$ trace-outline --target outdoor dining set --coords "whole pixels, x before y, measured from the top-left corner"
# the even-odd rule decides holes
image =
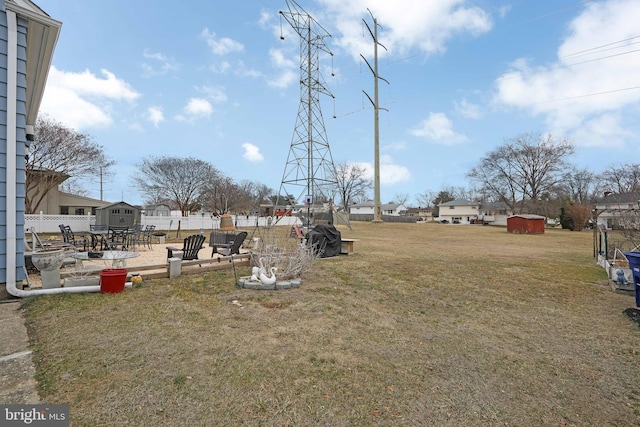
[[[90,225],[90,229],[88,232],[74,233],[68,225],[60,224],[59,226],[63,236],[64,242],[84,251],[93,251],[114,250],[121,251],[136,250],[137,246],[147,247],[151,249],[153,234],[155,230],[155,225],[149,225],[143,226],[137,223],[131,227],[123,227],[104,225]]]

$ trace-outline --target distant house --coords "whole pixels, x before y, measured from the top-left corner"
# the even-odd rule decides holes
[[[363,202],[354,204],[349,206],[349,214],[369,215],[373,215],[374,213],[375,204],[373,200],[368,200]]]
[[[489,203],[481,203],[478,215],[478,219],[487,224],[494,225],[507,226],[507,218],[513,214],[512,210],[508,206],[505,202],[491,202]]]
[[[349,206],[349,214],[364,215],[374,215],[374,211],[375,205],[374,201],[369,200],[367,201]],[[382,215],[398,216],[402,215],[406,215],[407,209],[403,204],[395,203],[390,203],[386,204],[381,204],[380,206]]]
[[[381,204],[381,209],[382,215],[398,216],[407,215],[407,208],[403,204],[397,203],[391,203],[387,204]]]
[[[480,210],[479,209],[480,205],[478,202],[474,202],[464,199],[457,199],[455,200],[438,204],[439,212],[438,221],[447,221],[453,224],[470,224],[478,219]]]
[[[638,211],[640,208],[640,193],[636,192],[628,193],[606,193],[604,197],[595,202],[595,213],[597,217],[597,222],[600,227],[614,228],[622,215],[640,215]]]
[[[81,215],[90,214],[95,215],[96,209],[108,205],[110,202],[95,199],[63,192],[56,189],[49,191],[37,208],[36,213],[59,215]]]
[[[0,216],[3,220],[0,230],[0,283],[15,283],[25,279],[24,264],[24,238],[26,183],[25,157],[34,138],[34,129],[55,47],[62,24],[49,16],[33,2],[29,0],[3,0],[0,9],[0,78],[0,177]]]
[[[417,217],[425,221],[429,221],[433,219],[433,208],[429,207],[428,208],[416,207],[418,208],[409,207],[407,210],[406,215],[410,217]]]
[[[27,197],[34,202],[39,202],[31,212],[55,215],[74,215],[95,214],[95,209],[109,204],[109,202],[72,194],[58,190],[58,186],[68,179],[68,175],[50,171],[27,171],[27,179],[34,175],[34,182],[38,183],[31,188],[27,188]],[[45,183],[47,180],[56,184],[52,189],[47,190]],[[42,174],[47,174],[46,180],[42,179]]]
[[[144,211],[145,216],[165,216],[167,217],[171,215],[171,208],[169,205],[160,203],[155,205],[149,205],[145,206]]]

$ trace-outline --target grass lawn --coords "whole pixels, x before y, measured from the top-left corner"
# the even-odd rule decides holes
[[[613,292],[593,257],[592,233],[549,229],[542,235],[513,235],[498,227],[431,224],[352,223],[353,231],[341,226],[342,236],[359,239],[353,255],[319,260],[300,288],[280,291],[237,290],[232,271],[151,281],[117,295],[88,294],[44,296],[24,301],[42,402],[69,403],[73,426],[129,425],[136,426],[229,426],[240,425],[307,426],[432,425],[569,426],[640,425],[640,329],[622,311],[635,305],[633,296]],[[249,276],[249,267],[240,272]]]

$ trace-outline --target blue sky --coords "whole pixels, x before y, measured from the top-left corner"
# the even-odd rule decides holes
[[[640,102],[640,2],[636,0],[577,1],[573,0],[297,0],[332,36],[327,42],[335,57],[322,60],[323,75],[336,101],[323,96],[323,114],[334,163],[358,162],[373,176],[374,140],[373,110],[362,90],[373,96],[373,77],[360,55],[372,61],[373,43],[361,20],[372,21],[367,7],[380,23],[379,40],[388,50],[380,49],[379,74],[391,83],[380,82],[380,113],[381,199],[384,204],[399,194],[409,194],[409,205],[417,205],[415,195],[448,187],[468,186],[465,174],[488,152],[521,133],[540,132],[574,141],[577,153],[569,160],[576,165],[600,173],[612,164],[637,163],[640,151],[638,109]],[[233,179],[258,181],[278,190],[288,155],[299,104],[299,38],[277,12],[286,10],[286,0],[226,2],[203,0],[172,2],[157,0],[35,0],[38,5],[53,18],[63,23],[41,108],[50,117],[93,137],[117,163],[116,174],[104,183],[104,200],[142,203],[144,199],[130,183],[142,158],[157,155],[202,158]],[[99,198],[99,184],[86,183],[92,197]]]

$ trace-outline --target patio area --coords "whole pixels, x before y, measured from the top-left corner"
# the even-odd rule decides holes
[[[125,260],[125,268],[129,269],[129,274],[141,274],[143,278],[168,277],[167,246],[182,246],[181,241],[163,243],[153,243],[150,248],[142,245],[138,246],[135,251],[139,256]],[[211,255],[211,250],[206,240],[198,254],[198,260],[190,261],[182,261],[183,274],[193,274],[200,272],[225,268],[232,268],[230,257],[225,257],[217,253]],[[98,275],[101,268],[111,268],[112,261],[96,259],[82,261],[85,268],[95,269],[94,275]],[[29,284],[32,289],[38,289],[42,287],[40,271],[35,270],[29,270]],[[62,279],[74,275],[76,269],[74,265],[69,262],[60,269]],[[248,258],[246,254],[235,261],[236,265],[248,265]],[[241,255],[249,253],[249,249],[240,249]]]

